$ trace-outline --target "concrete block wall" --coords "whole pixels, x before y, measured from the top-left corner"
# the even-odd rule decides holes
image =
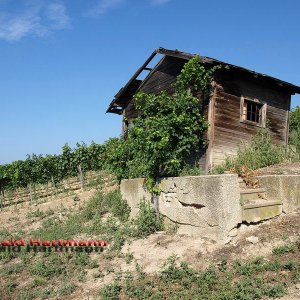
[[[158,198],[158,207],[161,214],[175,223],[179,225],[178,233],[182,233],[195,234],[214,239],[226,239],[232,229],[242,222],[242,208],[240,204],[240,192],[237,174],[233,174],[219,175],[195,176],[161,178],[160,183],[161,193]],[[121,181],[121,192],[124,199],[126,199],[131,208],[133,218],[138,212],[138,207],[140,200],[144,198],[151,202],[151,194],[143,187],[144,179],[131,179]]]
[[[267,199],[278,200],[282,201],[283,207],[283,212],[288,213],[300,208],[300,175],[266,175],[264,176],[256,176],[259,182],[266,190]]]

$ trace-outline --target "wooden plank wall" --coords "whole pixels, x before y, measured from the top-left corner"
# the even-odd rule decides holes
[[[216,79],[217,84],[215,90],[214,117],[214,128],[213,139],[211,147],[211,164],[217,165],[223,162],[226,155],[235,155],[240,146],[244,143],[248,143],[256,132],[259,127],[240,122],[240,106],[241,96],[252,99],[258,99],[263,103],[267,104],[266,118],[270,125],[271,132],[275,143],[280,144],[286,144],[288,131],[288,120],[290,105],[290,93],[263,86],[252,80],[235,77],[231,76],[230,78],[223,77]]]
[[[269,123],[274,141],[279,144],[285,144],[287,140],[288,126],[288,119],[290,107],[290,93],[273,87],[268,86],[264,83],[260,82],[249,75],[245,75],[223,69],[215,78],[216,83],[214,93],[210,101],[205,101],[203,104],[204,115],[208,118],[211,123],[207,138],[209,139],[207,148],[203,149],[201,157],[199,161],[201,167],[206,170],[214,165],[222,163],[226,155],[235,155],[240,146],[244,143],[248,143],[255,134],[258,127],[240,122],[240,106],[241,96],[252,99],[258,99],[263,103],[267,103],[266,114],[266,118]],[[161,60],[142,83],[139,90],[148,93],[158,93],[165,90],[171,93],[173,90],[172,86],[186,61],[186,60],[178,58],[166,56]],[[137,115],[132,100],[124,111],[123,116],[128,119],[134,119]]]

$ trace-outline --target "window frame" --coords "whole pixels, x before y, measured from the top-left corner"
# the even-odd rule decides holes
[[[255,99],[248,97],[241,96],[240,107],[240,122],[254,126],[261,127],[266,127],[266,118],[267,104],[263,102],[258,99]],[[253,102],[253,103],[261,105],[260,114],[261,114],[259,122],[256,122],[248,120],[244,118],[244,106],[245,102]]]

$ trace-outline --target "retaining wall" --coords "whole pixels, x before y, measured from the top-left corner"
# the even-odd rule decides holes
[[[288,213],[294,211],[300,207],[300,175],[267,175],[263,176],[256,176],[262,186],[262,187],[266,188],[266,194],[268,199],[280,200],[283,204],[283,212]]]
[[[161,193],[157,200],[158,208],[162,215],[180,225],[177,233],[199,234],[203,236],[215,239],[225,239],[230,233],[232,229],[242,222],[242,208],[240,204],[240,192],[237,175],[233,174],[226,174],[224,175],[192,176],[184,177],[174,177],[164,178],[160,180],[160,185]],[[121,181],[121,192],[124,199],[126,199],[132,210],[131,216],[134,217],[137,213],[140,200],[144,198],[149,201],[155,204],[149,192],[143,187],[144,179],[131,179]]]
[[[173,222],[179,224],[178,233],[186,233],[191,235],[195,234],[214,239],[226,239],[230,236],[235,235],[237,225],[242,223],[242,207],[240,201],[240,191],[237,174],[225,174],[221,175],[193,176],[161,178],[159,186],[161,190],[160,196],[153,197],[144,187],[144,179],[137,179],[123,180],[121,183],[121,192],[124,199],[126,199],[131,209],[131,217],[133,217],[138,213],[140,200],[144,198],[157,208],[161,214]],[[288,213],[300,208],[300,175],[267,175],[257,177],[261,186],[266,189],[266,195],[268,200],[280,200],[283,205],[283,212]]]

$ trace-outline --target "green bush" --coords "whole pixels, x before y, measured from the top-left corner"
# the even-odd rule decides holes
[[[164,229],[162,217],[157,215],[155,211],[151,206],[149,202],[142,200],[139,205],[139,212],[136,219],[135,218],[136,231],[136,235],[139,237],[145,237],[157,231],[163,230]]]
[[[297,152],[300,153],[300,107],[298,106],[292,110],[290,116],[290,124],[289,143],[290,145],[294,146]]]
[[[273,248],[272,252],[274,255],[281,256],[287,253],[291,252],[295,252],[297,249],[295,244],[293,243],[289,243],[291,244],[285,244],[287,245],[280,246]]]
[[[108,212],[112,212],[113,216],[118,217],[122,222],[128,219],[130,212],[130,208],[125,200],[122,199],[120,191],[116,190],[104,195],[102,192],[97,192],[93,197],[88,203],[82,212],[82,216],[86,221],[90,220],[94,217],[96,213],[102,215]]]
[[[66,296],[71,294],[76,290],[76,286],[72,283],[69,283],[65,285],[61,288],[60,288],[58,292],[60,296]]]
[[[203,174],[203,172],[200,168],[199,166],[193,166],[188,165],[184,166],[179,175],[180,176],[198,176]]]
[[[290,130],[297,130],[300,126],[300,107],[298,106],[296,107],[291,111],[290,116]]]
[[[106,286],[100,290],[100,294],[103,300],[120,300],[119,295],[121,291],[121,286],[117,283],[113,283],[107,286]]]
[[[258,128],[256,135],[252,139],[249,145],[245,145],[245,146],[239,149],[237,155],[233,157],[226,157],[224,164],[216,167],[212,170],[212,173],[223,173],[227,170],[234,170],[240,174],[242,167],[246,167],[249,169],[254,170],[265,167],[280,163],[287,161],[295,161],[299,159],[299,155],[288,146],[287,147],[276,145],[273,142],[269,128]]]
[[[111,142],[113,150],[109,151],[108,160],[108,164],[119,179],[143,177],[147,178],[146,185],[149,190],[153,192],[158,177],[163,176],[178,176],[189,161],[192,151],[202,148],[204,143],[203,133],[208,129],[208,124],[203,116],[199,98],[200,93],[203,99],[208,96],[210,89],[210,84],[213,74],[219,67],[217,66],[207,69],[199,63],[199,58],[195,57],[187,62],[184,66],[174,85],[174,93],[170,94],[164,91],[158,94],[149,94],[141,92],[137,93],[134,97],[134,105],[138,112],[138,116],[134,121],[134,125],[128,132],[125,140]]]

